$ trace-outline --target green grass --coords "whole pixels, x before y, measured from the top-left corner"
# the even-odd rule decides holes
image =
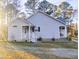
[[[78,49],[77,43],[71,42],[45,42],[33,43],[21,42],[9,42],[10,44],[18,46],[31,46],[29,47],[33,46],[31,47],[37,47],[50,48],[69,48]]]
[[[33,52],[34,55],[40,57],[40,59],[78,59],[78,57],[71,58],[65,57],[61,57],[53,55],[43,54],[34,54]]]
[[[28,46],[33,47],[37,47],[50,48],[70,48],[77,49],[77,44],[73,42],[45,42],[33,43],[21,42],[11,42],[9,43],[13,45],[16,46],[14,45],[19,46],[24,46],[22,47]],[[31,51],[32,54],[40,58],[41,59],[79,59],[77,57],[71,58],[65,57],[61,57],[53,55],[46,54],[44,53],[45,54],[40,54],[32,52]],[[28,52],[30,52],[29,50]],[[26,49],[26,51],[27,51],[27,50]]]
[[[28,46],[33,47],[37,47],[50,48],[70,48],[77,49],[77,43],[71,42],[43,42],[35,43],[21,42],[7,42],[8,43],[14,46],[19,47],[23,47]],[[65,58],[67,57],[61,57],[53,55],[46,54],[44,53],[45,54],[40,54],[28,51],[29,50],[24,50],[29,53],[29,52],[38,57],[41,59],[78,59],[77,57],[71,58],[67,58],[69,57]],[[6,43],[6,42],[5,42],[5,43]]]

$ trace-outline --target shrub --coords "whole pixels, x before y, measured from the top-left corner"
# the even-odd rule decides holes
[[[16,42],[16,40],[13,41]]]
[[[72,41],[72,37],[70,36],[69,36],[66,38],[70,41]]]
[[[33,43],[31,40],[30,43]]]
[[[69,36],[68,40],[71,41],[72,40]]]
[[[36,40],[38,41],[42,41],[42,38],[40,37]]]
[[[27,42],[27,40],[24,41]]]
[[[52,41],[55,41],[55,38],[52,38]]]

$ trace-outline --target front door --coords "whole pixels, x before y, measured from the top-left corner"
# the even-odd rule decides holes
[[[65,31],[65,27],[64,26],[60,26],[59,29],[60,34],[60,38],[64,38],[65,36],[64,37]]]
[[[29,39],[29,26],[22,26],[22,38],[24,41]]]

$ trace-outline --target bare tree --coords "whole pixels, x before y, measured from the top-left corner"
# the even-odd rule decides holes
[[[27,0],[27,2],[25,4],[26,9],[29,9],[29,11],[33,12],[34,14],[35,12],[37,8],[36,8],[38,4],[39,0]]]

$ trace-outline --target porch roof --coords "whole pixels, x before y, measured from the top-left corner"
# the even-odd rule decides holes
[[[10,25],[14,22],[15,22],[17,21],[15,20],[20,21],[24,23],[29,24],[27,26],[31,25],[29,26],[33,26],[35,25],[30,22],[24,19],[16,18],[16,19],[10,22],[9,25]]]

